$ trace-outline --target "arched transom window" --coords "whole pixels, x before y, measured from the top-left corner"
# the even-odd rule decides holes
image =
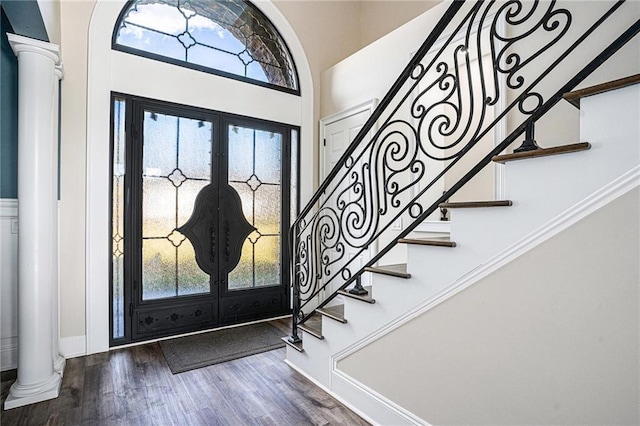
[[[129,2],[122,12],[115,28],[113,42],[114,49],[241,80],[298,94],[299,90],[296,68],[288,48],[275,27],[252,3],[240,0],[136,0]]]

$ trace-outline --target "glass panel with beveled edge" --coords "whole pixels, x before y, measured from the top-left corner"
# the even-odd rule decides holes
[[[116,98],[113,102],[113,130],[112,153],[112,277],[112,339],[119,339],[124,337],[124,234],[124,190],[125,168],[125,110],[126,104],[125,100]]]
[[[142,177],[142,299],[149,300],[195,294],[210,293],[210,277],[197,266],[193,247],[188,239],[176,229],[188,220],[198,192],[211,181],[211,147],[213,127],[211,122],[145,111],[144,116],[143,168]]]
[[[282,150],[283,134],[232,125],[228,128],[229,174],[229,183],[238,193],[241,199],[243,212],[248,222],[256,228],[244,242],[240,262],[228,276],[228,289],[233,290],[281,285],[280,273],[281,269],[280,239],[281,233],[281,198]]]

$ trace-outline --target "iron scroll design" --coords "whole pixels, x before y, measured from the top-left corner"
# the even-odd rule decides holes
[[[536,121],[581,81],[640,30],[637,11],[631,11],[628,28],[612,28],[605,25],[612,16],[625,14],[624,0],[599,6],[601,10],[578,13],[569,9],[581,6],[569,3],[510,0],[505,2],[486,1],[472,2],[454,1],[315,194],[291,226],[294,287],[294,319],[292,341],[298,340],[297,323],[305,321],[316,307],[323,306],[392,248],[399,238],[403,238],[488,164],[493,156],[503,151],[523,133],[527,125]],[[409,224],[364,265],[354,261],[377,242],[389,240],[388,231],[399,218]],[[505,119],[512,130],[501,140],[487,148],[481,143]],[[461,177],[443,193],[442,181],[449,172]],[[472,156],[479,159],[469,168],[461,160]],[[585,43],[597,52],[585,57]]]
[[[240,261],[243,243],[251,232],[255,229],[246,219],[243,213],[240,197],[234,189],[228,185],[223,185],[218,188],[212,184],[208,184],[197,195],[193,212],[188,221],[177,230],[185,235],[193,245],[197,264],[206,273],[215,276],[219,271],[230,272]],[[223,224],[220,228],[224,229],[224,249],[220,250],[216,238],[216,231],[221,223]],[[218,257],[224,252],[224,258]]]

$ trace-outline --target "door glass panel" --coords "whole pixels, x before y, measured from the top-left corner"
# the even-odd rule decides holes
[[[291,160],[290,171],[291,175],[290,182],[290,224],[291,226],[297,217],[298,209],[298,201],[297,197],[298,189],[298,149],[298,130],[291,130]]]
[[[142,225],[142,299],[147,300],[210,292],[209,276],[200,270],[197,266],[192,245],[176,228],[185,223],[190,216],[196,195],[211,179],[211,158],[212,122],[203,121],[145,111],[143,128]]]
[[[281,175],[281,153],[282,139],[281,135],[268,132],[256,131],[256,138],[255,173],[259,178],[262,183],[279,184]]]
[[[228,147],[230,161],[228,165],[229,175],[229,182],[246,182],[253,173],[253,129],[236,126],[231,126]]]
[[[280,248],[279,235],[271,236],[262,235],[255,243],[255,276],[256,286],[268,286],[279,285],[280,281],[279,266],[274,260],[279,258]]]
[[[244,242],[241,259],[237,267],[228,276],[228,289],[233,290],[280,285],[280,228],[281,160],[282,134],[239,126],[229,126],[228,134],[229,168],[229,183],[240,195],[244,216],[256,229]]]
[[[114,99],[113,110],[113,138],[112,155],[113,159],[112,184],[112,288],[113,300],[112,304],[113,324],[113,338],[118,339],[124,337],[124,214],[124,187],[125,165],[125,99]]]

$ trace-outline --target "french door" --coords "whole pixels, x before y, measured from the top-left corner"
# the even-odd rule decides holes
[[[291,174],[292,156],[297,156],[297,129],[290,126],[190,107],[128,96],[114,95],[113,155],[112,340],[113,345],[284,315],[290,312],[287,234],[291,216],[292,184],[298,173]]]

